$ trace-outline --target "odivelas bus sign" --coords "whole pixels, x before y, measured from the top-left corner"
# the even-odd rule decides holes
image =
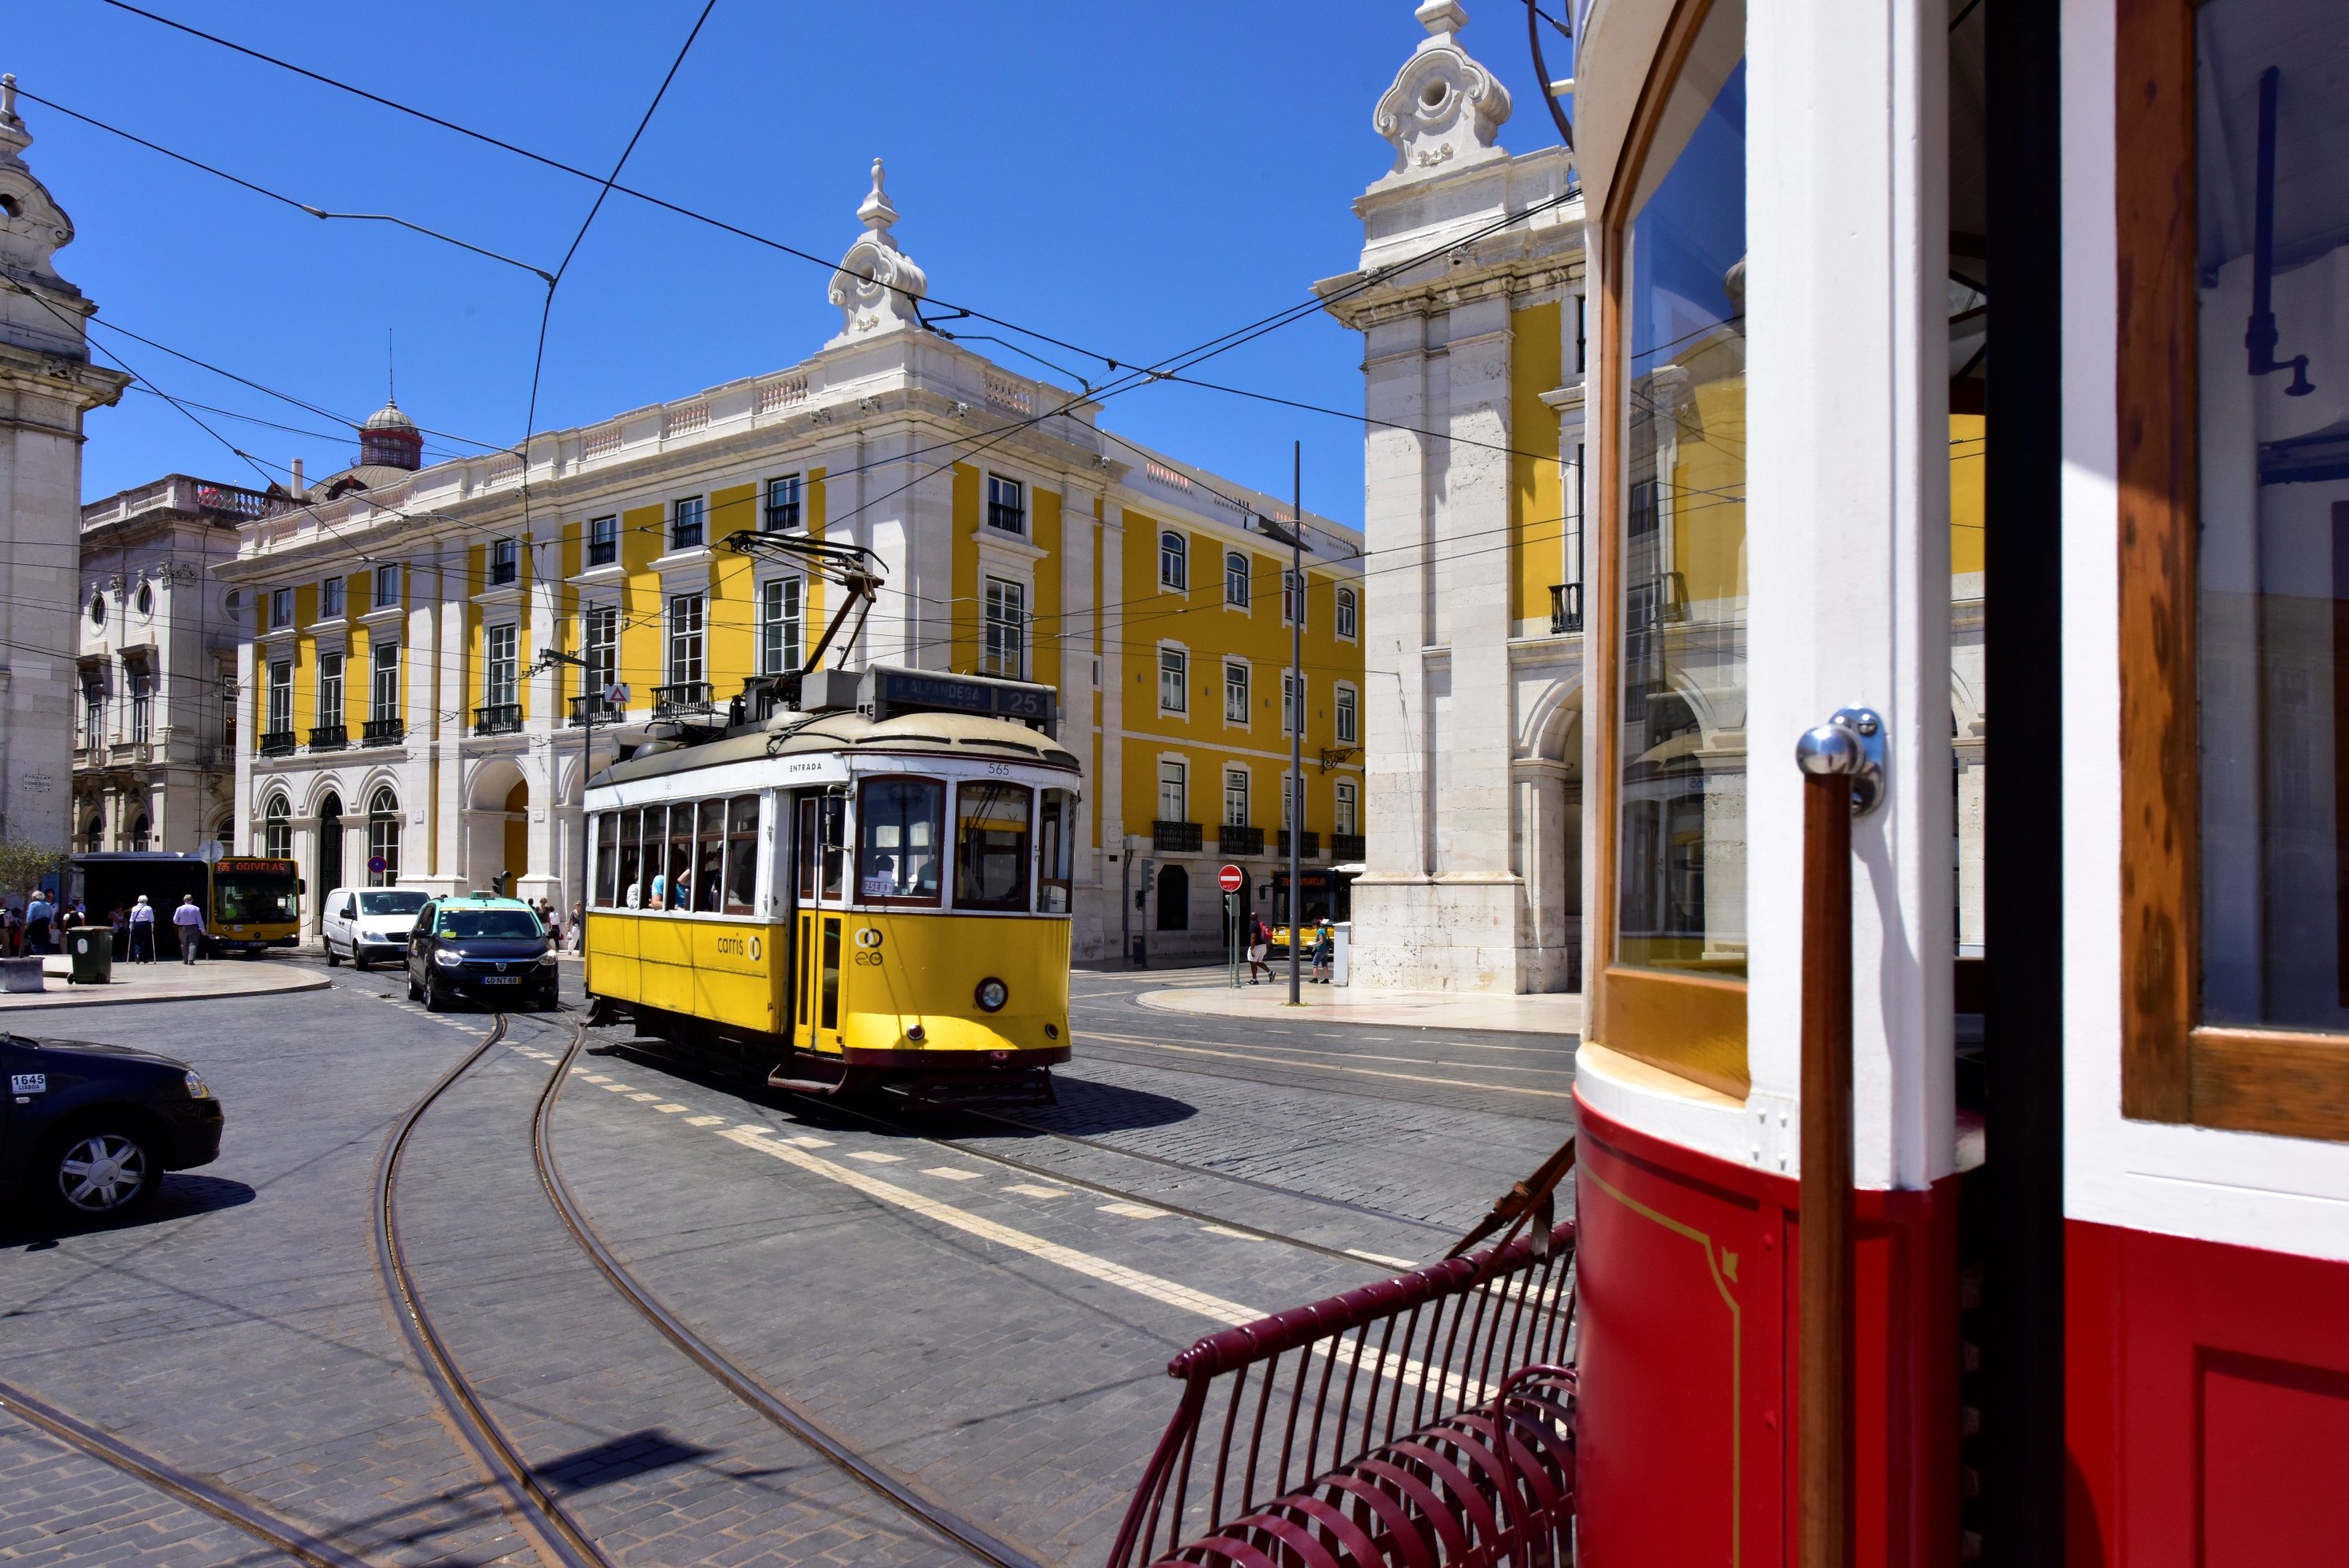
[[[222,857],[212,864],[215,873],[232,873],[290,874],[292,863],[288,860],[250,857]]]

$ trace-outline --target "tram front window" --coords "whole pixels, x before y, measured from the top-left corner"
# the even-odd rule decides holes
[[[993,783],[963,783],[958,788],[955,907],[959,909],[1024,912],[1028,908],[1031,792],[1024,786]]]
[[[1745,265],[1744,5],[1715,0],[1679,76],[1640,176],[1627,240],[1630,270],[1620,306],[1628,337],[1627,500],[1616,535],[1620,564],[1619,788],[1617,962],[1633,966],[1742,978],[1746,964],[1744,730],[1746,701]]]
[[[860,902],[936,905],[939,896],[939,855],[944,811],[944,785],[930,780],[885,778],[865,781],[858,800],[857,895]]]

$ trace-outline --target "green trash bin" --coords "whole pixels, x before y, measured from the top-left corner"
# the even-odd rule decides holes
[[[70,984],[109,984],[113,957],[111,928],[100,926],[69,928],[67,933],[67,949],[71,961]]]

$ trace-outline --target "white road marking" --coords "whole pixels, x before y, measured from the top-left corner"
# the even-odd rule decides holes
[[[905,1157],[896,1154],[880,1151],[866,1150],[851,1152],[846,1158],[876,1164],[901,1162]],[[797,1143],[801,1140],[789,1140]]]
[[[1118,1201],[1097,1206],[1100,1211],[1131,1219],[1152,1219],[1164,1217],[1167,1211],[1128,1201]]]
[[[1232,1238],[1253,1242],[1265,1241],[1267,1238],[1245,1231],[1216,1224],[1204,1224],[1199,1228],[1206,1233]]]
[[[1029,1183],[1016,1183],[1003,1187],[1002,1191],[1039,1198],[1056,1198],[1068,1195],[1067,1190]]]
[[[982,1179],[982,1173],[944,1167],[926,1168],[924,1174],[957,1181]]]
[[[657,1100],[660,1097],[657,1094],[649,1092],[636,1092],[628,1094],[627,1098],[639,1103],[649,1103]]]
[[[1419,1267],[1418,1263],[1412,1260],[1385,1255],[1353,1248],[1343,1249],[1349,1255],[1370,1262],[1405,1270]]]
[[[698,1127],[705,1127],[719,1125],[725,1119],[721,1116],[706,1115],[688,1117],[687,1125]]]
[[[654,1106],[654,1109],[659,1112],[670,1114],[680,1113],[688,1109],[684,1105],[672,1103],[666,1103]]]
[[[1264,1314],[1257,1310],[1042,1239],[775,1141],[761,1138],[738,1128],[719,1136],[884,1202],[1089,1277],[1231,1326],[1252,1322]]]
[[[588,1082],[599,1085],[608,1084],[612,1081],[608,1076],[592,1074],[585,1074]],[[574,1069],[584,1073],[584,1069]]]
[[[615,1082],[605,1081],[597,1085],[608,1092],[618,1094],[626,1094],[632,1091],[633,1086]]]

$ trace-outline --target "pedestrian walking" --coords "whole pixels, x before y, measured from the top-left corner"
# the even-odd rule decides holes
[[[575,901],[572,907],[569,937],[570,950],[574,952],[584,952],[584,911],[580,903]]]
[[[39,889],[28,893],[25,914],[25,950],[27,954],[45,955],[55,951],[53,929],[57,916],[57,909]]]
[[[1315,927],[1311,951],[1312,981],[1317,983],[1330,983],[1334,932],[1330,922],[1326,916],[1319,919]]]
[[[183,964],[192,964],[196,961],[199,947],[206,933],[202,913],[191,894],[183,894],[181,903],[174,909],[171,919],[174,926]]]
[[[1271,972],[1268,958],[1270,943],[1270,931],[1261,916],[1252,913],[1249,918],[1250,926],[1247,956],[1250,971],[1249,984],[1258,983],[1258,971],[1268,978]]]
[[[127,918],[129,961],[151,964],[154,961],[155,911],[147,896],[140,894]]]

